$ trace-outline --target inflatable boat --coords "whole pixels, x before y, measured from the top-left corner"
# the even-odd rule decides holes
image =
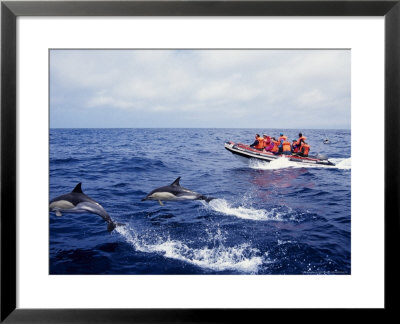
[[[272,153],[256,149],[244,144],[236,143],[230,141],[225,143],[225,148],[232,153],[239,156],[247,158],[261,160],[261,161],[270,162],[279,158],[284,157],[289,159],[290,161],[300,163],[306,165],[323,165],[334,166],[334,163],[330,162],[326,156],[320,155],[304,157],[296,155],[288,155],[278,154],[276,155]]]

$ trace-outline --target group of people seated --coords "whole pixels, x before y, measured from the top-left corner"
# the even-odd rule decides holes
[[[306,142],[306,137],[303,136],[302,133],[299,133],[299,138],[291,143],[287,140],[287,136],[280,132],[280,136],[277,140],[275,137],[271,137],[265,134],[264,134],[262,138],[259,134],[256,134],[254,143],[249,146],[261,151],[271,152],[275,154],[296,155],[300,156],[307,157],[310,150],[310,146]]]

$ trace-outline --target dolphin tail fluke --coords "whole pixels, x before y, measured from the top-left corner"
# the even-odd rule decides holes
[[[213,197],[201,196],[201,197],[197,199],[199,200],[203,200],[208,203],[212,200],[217,199]]]
[[[109,222],[107,226],[107,228],[108,232],[112,232],[115,228],[121,226],[125,226],[125,224],[121,223]]]
[[[116,224],[113,222],[109,222],[107,226],[107,228],[108,232],[112,232],[116,227]]]

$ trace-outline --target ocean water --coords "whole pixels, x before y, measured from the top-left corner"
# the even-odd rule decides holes
[[[348,130],[302,130],[312,148],[310,154],[320,153],[328,156],[335,166],[306,167],[290,163],[283,158],[270,163],[239,159],[223,147],[227,140],[251,144],[257,131],[277,136],[281,130],[273,129],[50,129],[50,199],[69,192],[81,181],[84,192],[103,206],[114,221],[126,224],[109,233],[102,217],[90,213],[72,214],[65,213],[60,218],[50,211],[49,216],[50,240],[49,244],[50,274],[221,274],[266,275],[299,274],[344,275],[351,274],[351,134]],[[141,201],[151,190],[172,183],[178,176],[183,187],[216,198],[209,203],[202,201],[166,202],[163,207],[155,201]],[[289,139],[296,139],[298,130],[283,130]],[[329,138],[331,144],[322,144],[325,137]]]

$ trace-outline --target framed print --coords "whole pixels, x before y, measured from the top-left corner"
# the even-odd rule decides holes
[[[200,322],[234,322],[236,315],[262,316],[272,309],[374,309],[388,312],[396,307],[392,295],[398,283],[393,264],[398,240],[398,192],[399,26],[400,4],[396,1],[255,1],[127,1],[123,2],[3,1],[2,6],[2,67],[1,150],[2,164],[1,231],[1,320],[7,322]]]

